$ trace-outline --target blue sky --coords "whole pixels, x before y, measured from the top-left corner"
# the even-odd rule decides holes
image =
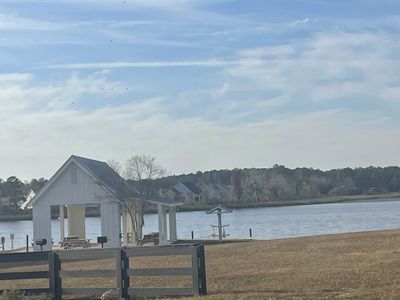
[[[72,153],[103,160],[113,159],[122,162],[134,154],[153,154],[170,174],[239,167],[268,167],[277,163],[292,167],[304,166],[325,169],[344,167],[399,165],[400,109],[400,2],[388,0],[285,0],[244,1],[224,0],[132,0],[50,1],[2,0],[0,6],[0,178],[16,175],[24,179],[35,177],[49,177]]]

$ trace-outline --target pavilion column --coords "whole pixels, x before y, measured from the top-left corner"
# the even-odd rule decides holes
[[[159,235],[159,243],[160,245],[167,244],[168,240],[168,238],[167,233],[168,235],[167,228],[167,216],[166,211],[163,205],[159,204],[158,205],[158,215]]]
[[[127,232],[127,237],[128,235],[127,241],[128,243],[132,243],[134,239],[133,228],[131,215],[127,212],[126,218]]]
[[[128,244],[128,230],[127,226],[128,220],[128,214],[126,210],[124,209],[122,212],[122,221],[123,239],[123,245],[125,248]]]
[[[176,207],[170,207],[169,212],[169,240],[170,242],[174,242],[177,241],[177,236],[176,217]]]
[[[72,204],[74,205],[69,205],[67,206],[68,218],[68,235],[71,236],[77,236],[81,239],[85,239],[85,205],[83,204]]]
[[[107,236],[107,243],[103,244],[108,248],[119,247],[121,246],[120,240],[121,224],[121,220],[120,207],[119,203],[114,201],[107,202],[103,201],[100,206],[101,214],[101,232],[102,236]]]
[[[40,240],[47,239],[47,244],[43,247],[43,251],[51,251],[52,247],[51,232],[51,221],[50,206],[39,206],[33,205],[32,211],[33,219],[33,233],[34,251],[41,251],[40,246],[37,246],[35,243],[36,240]]]
[[[64,221],[65,218],[64,213],[64,205],[60,205],[59,208],[59,214],[60,230],[60,242],[62,242],[63,241],[65,236]]]

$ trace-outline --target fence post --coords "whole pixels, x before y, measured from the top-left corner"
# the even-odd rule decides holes
[[[198,263],[199,269],[198,273],[199,277],[199,281],[200,295],[206,295],[207,293],[206,275],[205,256],[204,245],[199,245],[198,247],[197,245],[198,251],[197,250],[198,256]]]
[[[53,252],[49,252],[48,256],[49,272],[49,290],[51,297],[52,300],[61,300],[62,298],[62,284],[61,279],[59,275],[59,272],[61,268],[61,263],[58,254],[57,254]]]
[[[117,285],[119,292],[119,296],[124,299],[129,299],[128,291],[129,283],[129,278],[127,274],[127,269],[129,269],[129,259],[126,254],[125,250],[121,248],[116,250],[116,257]]]
[[[198,296],[200,295],[199,284],[199,277],[198,258],[197,245],[193,245],[192,248],[192,281],[193,295]]]
[[[123,287],[123,296],[127,299],[129,300],[130,298],[128,288],[129,290],[129,278],[127,270],[129,269],[129,258],[126,254],[125,250],[123,249],[121,254],[122,270]]]
[[[204,245],[194,245],[192,249],[192,280],[193,294],[196,296],[207,295],[206,277],[205,258],[204,249]]]

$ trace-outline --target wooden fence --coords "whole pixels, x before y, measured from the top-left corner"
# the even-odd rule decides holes
[[[48,264],[48,271],[14,272],[0,273],[0,281],[5,280],[30,279],[45,278],[49,280],[49,287],[44,289],[21,289],[28,293],[49,293],[54,300],[62,299],[62,295],[99,295],[113,288],[95,287],[73,287],[63,288],[62,281],[66,278],[114,277],[116,284],[114,288],[119,290],[120,297],[127,299],[135,296],[156,297],[164,296],[201,295],[207,294],[205,265],[204,246],[190,244],[181,245],[154,247],[144,247],[130,248],[77,250],[54,252],[38,252],[18,254],[6,254],[0,255],[0,269],[22,266],[26,267],[37,264]],[[191,287],[148,287],[144,288],[132,286],[130,278],[137,277],[157,276],[182,276],[191,277]],[[168,256],[187,256],[191,262],[189,266],[181,267],[149,268],[134,268],[130,263],[129,258],[146,257],[165,257]],[[68,263],[99,260],[104,259],[114,259],[116,267],[111,269],[71,270],[64,270],[63,265]]]

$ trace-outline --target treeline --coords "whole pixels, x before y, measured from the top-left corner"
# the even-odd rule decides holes
[[[202,190],[202,202],[206,203],[229,202],[259,202],[297,200],[334,196],[369,195],[383,193],[400,192],[400,167],[378,167],[333,169],[328,171],[317,170],[310,168],[301,168],[291,169],[281,165],[276,165],[271,168],[261,168],[226,170],[199,172],[192,174],[166,177],[160,180],[160,185],[165,189],[180,181],[190,181],[198,185]]]
[[[400,192],[400,167],[378,167],[333,169],[328,171],[317,170],[310,168],[299,168],[291,169],[281,165],[276,165],[271,168],[260,168],[225,170],[216,170],[191,174],[167,176],[153,181],[152,186],[155,195],[168,195],[174,185],[180,182],[193,182],[201,189],[201,203],[207,204],[237,202],[250,203],[274,201],[282,201],[320,198],[333,196],[369,195],[396,192]],[[43,178],[23,182],[19,179],[13,176],[5,180],[0,179],[0,198],[11,197],[16,204],[25,198],[31,189],[37,191],[48,181]]]
[[[37,179],[33,179],[29,181],[22,182],[18,177],[12,176],[4,180],[0,178],[0,206],[8,206],[10,210],[15,211],[14,207],[18,207],[18,203],[25,200],[26,196],[32,188],[36,192],[48,181],[43,178]]]

